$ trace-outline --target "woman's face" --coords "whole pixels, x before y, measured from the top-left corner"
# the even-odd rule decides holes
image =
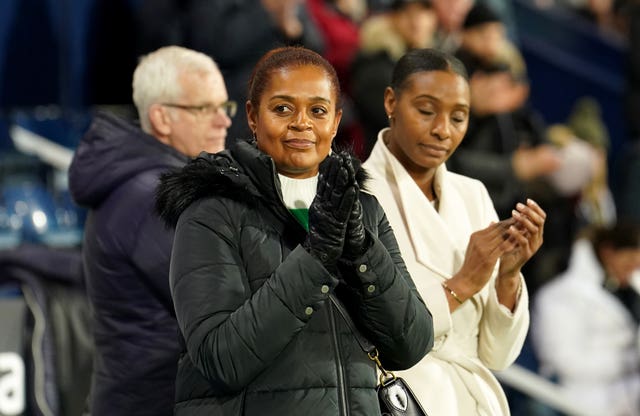
[[[320,162],[328,155],[332,141],[337,131],[342,114],[342,110],[336,110],[337,99],[336,90],[323,68],[310,65],[283,68],[273,72],[256,108],[248,100],[247,105],[247,115],[251,129],[255,132],[258,148],[272,157],[279,173],[294,178],[308,178],[317,174]]]
[[[395,20],[395,26],[409,48],[422,48],[429,47],[433,42],[434,35],[437,28],[437,17],[435,11],[418,3],[410,3],[399,10],[394,14]]]
[[[466,16],[473,4],[473,0],[433,0],[432,4],[438,16],[438,22],[445,32],[450,33],[457,31],[461,27]]]
[[[412,74],[407,79],[401,91],[397,95],[391,87],[386,89],[384,103],[387,114],[391,116],[391,130],[385,138],[389,149],[409,172],[417,173],[434,169],[446,161],[460,144],[467,130],[470,107],[470,94],[468,82],[460,75],[446,71],[424,71]]]
[[[504,44],[506,39],[505,28],[503,24],[499,22],[489,22],[463,31],[463,45],[470,51],[484,60],[489,61],[500,57],[500,53],[504,48]]]

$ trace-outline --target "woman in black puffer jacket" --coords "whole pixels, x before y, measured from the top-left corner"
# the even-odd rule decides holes
[[[164,176],[158,192],[158,207],[164,219],[176,227],[171,266],[171,290],[184,345],[176,382],[176,415],[380,415],[375,390],[377,380],[375,364],[366,355],[329,298],[330,293],[342,300],[359,329],[376,346],[386,369],[406,369],[419,361],[433,345],[432,317],[420,298],[402,260],[392,231],[376,198],[360,192],[363,175],[356,160],[344,153],[328,155],[341,117],[339,85],[333,68],[320,56],[304,48],[282,48],[268,52],[256,66],[250,83],[247,116],[255,140],[248,142],[238,141],[232,149],[214,155],[204,153],[178,172]]]

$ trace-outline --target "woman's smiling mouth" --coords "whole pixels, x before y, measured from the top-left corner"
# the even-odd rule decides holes
[[[288,139],[284,141],[285,146],[296,149],[306,149],[311,148],[315,146],[315,142],[311,140],[303,139]]]

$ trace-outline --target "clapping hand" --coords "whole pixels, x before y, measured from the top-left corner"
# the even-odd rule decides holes
[[[543,243],[543,232],[546,214],[542,209],[535,201],[528,199],[526,204],[518,203],[512,213],[513,224],[509,226],[506,231],[510,240],[515,243],[515,248],[507,252],[501,257],[499,278],[516,278],[519,274],[521,269],[528,260],[536,253]]]
[[[366,240],[366,234],[363,221],[363,214],[362,205],[359,199],[359,187],[356,180],[356,172],[359,167],[359,162],[346,153],[344,157],[347,165],[350,176],[350,180],[356,190],[356,196],[348,219],[343,256],[347,261],[353,261],[365,253],[367,247]]]
[[[546,218],[546,213],[534,201],[529,199],[526,204],[517,204],[511,218],[493,223],[486,228],[473,233],[470,238],[462,267],[452,278],[447,281],[447,290],[454,290],[456,294],[456,301],[461,302],[469,298],[482,289],[492,276],[496,263],[500,260],[499,271],[496,284],[497,295],[500,302],[511,310],[515,308],[520,280],[520,271],[523,265],[535,254],[542,244],[544,223]],[[450,302],[452,308],[459,306],[454,302]]]
[[[515,249],[516,245],[509,237],[506,233],[505,228],[511,226],[507,223],[516,223],[512,219],[506,222],[504,221],[493,223],[484,229],[474,232],[470,237],[463,264],[459,271],[447,282],[447,285],[455,290],[461,298],[468,299],[483,288],[491,277],[498,261],[504,254]]]
[[[333,271],[338,259],[342,256],[347,228],[347,223],[352,213],[354,202],[357,198],[358,190],[354,183],[354,175],[351,159],[342,154],[331,154],[321,163],[320,168],[316,195],[309,209],[309,232],[304,245],[311,254],[323,263],[328,270]]]

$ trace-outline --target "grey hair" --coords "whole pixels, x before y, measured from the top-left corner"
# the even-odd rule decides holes
[[[133,75],[132,87],[133,91],[133,101],[137,109],[142,129],[147,133],[151,133],[151,124],[149,118],[149,109],[153,104],[180,99],[183,93],[180,81],[180,76],[185,73],[197,73],[206,74],[219,72],[219,68],[212,58],[202,53],[179,46],[165,46],[141,57]]]

